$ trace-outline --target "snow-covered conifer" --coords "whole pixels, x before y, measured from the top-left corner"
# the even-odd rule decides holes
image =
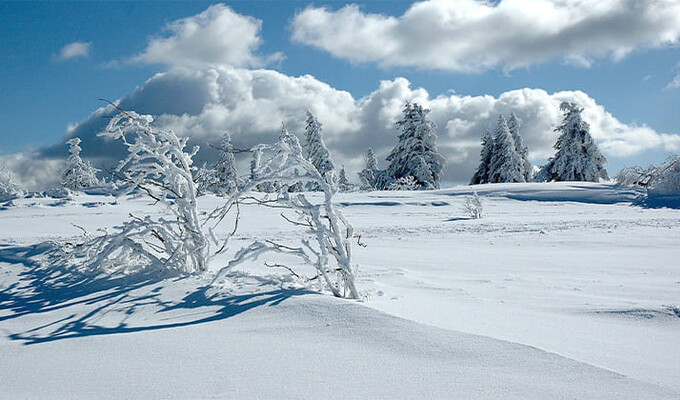
[[[469,183],[472,185],[489,183],[489,176],[494,148],[494,141],[491,133],[487,130],[481,138],[482,146],[480,154],[480,163],[477,170]]]
[[[510,131],[505,118],[503,115],[499,115],[498,123],[494,139],[494,149],[490,165],[488,182],[492,183],[515,182],[525,182],[524,173],[524,166],[521,157],[517,152],[513,137]]]
[[[676,196],[680,195],[680,155],[676,155],[671,157],[662,165],[655,170],[652,178],[649,184],[648,190],[650,194],[658,196]]]
[[[22,194],[18,186],[14,181],[14,177],[12,173],[4,164],[0,164],[0,201],[4,201],[11,200]]]
[[[390,162],[387,172],[396,179],[411,175],[416,179],[418,187],[424,189],[437,189],[440,185],[440,175],[446,164],[444,157],[439,152],[436,145],[437,138],[435,124],[427,119],[428,110],[416,103],[407,103],[404,108],[402,119],[397,122],[398,127],[401,131],[398,137],[399,141],[396,147],[392,150],[386,160]]]
[[[359,175],[361,182],[361,189],[368,190],[377,189],[377,178],[380,173],[378,169],[378,164],[377,157],[370,146],[367,151],[364,155],[364,160],[366,164],[365,168],[359,173]]]
[[[63,186],[71,190],[77,190],[84,189],[89,187],[96,186],[100,183],[96,176],[98,170],[91,166],[89,162],[84,162],[79,155],[82,149],[79,145],[82,141],[76,137],[65,142],[69,145],[69,151],[70,155],[67,161],[67,166],[62,174],[61,181]]]
[[[346,176],[345,168],[343,165],[338,174],[337,181],[337,185],[339,190],[344,192],[345,191],[350,191],[355,187],[348,180]]]
[[[533,174],[533,167],[528,158],[528,149],[525,144],[520,133],[521,122],[515,114],[511,113],[507,120],[508,127],[515,143],[515,149],[522,161],[523,169],[523,175],[526,182],[530,182]]]
[[[239,181],[235,158],[233,152],[233,147],[230,134],[227,132],[222,137],[219,150],[220,150],[220,156],[213,168],[215,172],[216,183],[213,185],[217,192],[224,194],[228,194],[236,190]]]
[[[335,167],[329,151],[324,142],[322,135],[323,130],[322,125],[308,109],[307,111],[306,125],[304,134],[305,140],[304,148],[306,157],[329,182],[333,182],[335,171]],[[319,190],[315,186],[309,190]]]
[[[554,130],[561,133],[554,147],[557,151],[554,157],[550,158],[548,162],[543,168],[540,174],[544,181],[585,181],[596,182],[608,179],[607,173],[603,165],[607,160],[600,152],[598,147],[589,132],[589,124],[582,119],[582,108],[573,103],[563,102],[560,107],[564,114],[563,123]]]

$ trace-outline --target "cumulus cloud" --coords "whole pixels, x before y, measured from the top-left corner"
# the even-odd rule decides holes
[[[88,57],[91,49],[91,42],[74,42],[64,46],[56,57],[56,59],[60,61],[64,61],[80,57]]]
[[[300,133],[304,130],[305,110],[310,109],[324,125],[326,141],[338,165],[345,165],[351,178],[363,167],[362,153],[371,145],[378,155],[381,167],[387,167],[384,159],[397,141],[395,122],[399,118],[405,101],[416,101],[431,109],[431,119],[437,124],[440,149],[450,164],[444,172],[444,180],[451,182],[467,182],[478,163],[481,134],[488,128],[493,129],[498,115],[515,112],[522,121],[522,132],[533,162],[540,164],[554,153],[553,146],[557,137],[554,127],[561,121],[560,102],[567,100],[584,106],[584,118],[590,123],[592,134],[606,156],[611,160],[632,156],[648,150],[680,150],[680,135],[659,133],[649,127],[624,124],[608,112],[586,93],[579,91],[549,93],[544,90],[527,88],[505,92],[499,96],[464,96],[453,92],[432,97],[424,88],[413,88],[405,77],[382,81],[377,89],[364,98],[354,99],[350,93],[336,89],[310,75],[291,77],[272,70],[250,70],[221,67],[204,69],[178,68],[151,77],[146,83],[117,102],[121,107],[155,115],[157,126],[191,138],[189,143],[201,145],[196,164],[216,159],[218,153],[208,144],[217,144],[223,131],[230,131],[236,148],[246,148],[261,142],[274,142],[277,138],[282,122],[286,122],[292,132]],[[107,106],[95,111],[89,118],[70,128],[63,142],[41,151],[34,159],[47,160],[45,165],[31,170],[30,174],[43,176],[40,180],[47,182],[58,180],[57,160],[63,160],[68,153],[64,141],[75,136],[82,138],[83,156],[101,168],[112,168],[125,153],[122,144],[106,142],[95,135],[105,127],[114,110]],[[20,179],[26,174],[18,173]]]
[[[251,17],[238,14],[228,7],[222,4],[216,4],[197,15],[177,20],[168,24],[165,29],[167,36],[151,38],[145,50],[131,59],[132,62],[178,66],[200,67],[207,65],[226,65],[239,67],[263,65],[264,61],[255,53],[262,42],[260,37],[261,21]],[[268,59],[277,59],[281,54],[275,54]]]
[[[471,72],[497,67],[510,70],[560,58],[571,64],[589,67],[593,58],[607,56],[618,61],[637,48],[677,44],[680,37],[680,0],[607,0],[601,1],[579,0],[505,0],[495,3],[485,0],[429,0],[415,3],[400,17],[364,13],[357,5],[348,5],[336,11],[323,7],[310,6],[296,15],[292,23],[294,40],[327,51],[336,57],[359,63],[376,62],[383,66],[412,66],[425,69]]]

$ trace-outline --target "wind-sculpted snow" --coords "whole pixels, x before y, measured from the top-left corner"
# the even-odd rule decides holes
[[[95,275],[74,272],[69,264],[55,265],[49,255],[58,249],[43,241],[78,239],[82,232],[119,224],[129,213],[159,215],[149,200],[134,195],[118,198],[76,192],[70,199],[18,198],[0,214],[0,398],[433,398],[680,398],[677,334],[680,329],[680,268],[680,215],[676,209],[635,207],[633,191],[606,184],[554,183],[546,184],[495,184],[422,192],[338,193],[336,204],[355,226],[354,258],[362,303],[318,295],[309,285],[280,268],[267,268],[261,261],[287,263],[301,274],[315,272],[279,255],[231,268],[220,285],[210,286],[215,272],[230,261],[239,245],[218,257],[206,274],[184,278],[151,273]],[[240,231],[230,239],[234,245],[269,239],[292,244],[306,235],[278,217],[281,210],[242,205]],[[482,219],[470,219],[461,206],[475,189],[485,205]],[[198,198],[199,213],[208,212],[224,200],[210,195]],[[220,240],[230,233],[231,223],[214,232]],[[322,193],[307,193],[310,201],[321,199]]]

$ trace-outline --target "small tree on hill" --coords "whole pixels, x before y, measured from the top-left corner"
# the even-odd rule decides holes
[[[369,147],[367,151],[364,155],[365,167],[359,174],[361,182],[361,188],[365,190],[377,189],[377,178],[381,171],[378,170],[378,163],[377,158],[373,150]]]
[[[335,178],[335,167],[329,151],[324,142],[322,135],[323,130],[322,125],[311,112],[307,109],[307,115],[305,131],[304,135],[305,139],[304,148],[307,159],[316,167],[319,172],[328,182],[332,182]],[[309,190],[319,190],[319,187],[310,187]]]
[[[517,153],[515,143],[504,116],[500,115],[494,139],[494,149],[491,161],[489,175],[489,183],[518,182],[525,182],[524,175],[524,166],[520,155]]]
[[[471,185],[489,183],[490,168],[494,150],[494,141],[491,133],[487,130],[481,139],[482,147],[480,154],[480,163],[477,170],[473,176],[470,182]]]
[[[70,155],[67,161],[67,166],[62,174],[61,181],[64,187],[71,190],[79,190],[99,185],[99,181],[95,174],[99,171],[88,162],[84,162],[79,155],[82,149],[79,145],[82,141],[76,137],[65,142],[69,145],[69,151]]]
[[[542,180],[549,181],[585,181],[596,182],[609,179],[603,164],[607,162],[605,157],[601,154],[598,147],[589,132],[590,125],[582,119],[582,108],[573,103],[563,102],[560,107],[564,114],[563,123],[554,130],[561,133],[554,147],[557,151],[554,157],[550,158],[548,162],[542,169],[540,173]]]
[[[220,156],[213,168],[215,172],[215,178],[216,182],[212,185],[219,193],[228,194],[236,190],[238,186],[238,181],[239,181],[235,158],[233,152],[233,146],[231,142],[231,136],[229,133],[225,133],[222,137],[219,150],[220,150]]]
[[[435,124],[427,119],[428,110],[417,104],[407,102],[404,108],[402,119],[396,123],[401,131],[398,137],[399,141],[396,147],[392,150],[387,159],[390,163],[387,171],[395,180],[409,176],[414,177],[420,189],[436,189],[440,187],[440,176],[446,162],[437,149],[436,142],[437,137]]]
[[[11,200],[15,198],[21,194],[21,191],[18,186],[14,181],[14,177],[12,173],[4,164],[0,164],[0,201],[4,201]]]
[[[530,182],[533,174],[533,167],[528,158],[528,149],[524,143],[521,134],[520,135],[521,122],[513,112],[507,119],[507,123],[514,142],[516,151],[520,157],[522,162],[524,181],[526,182]]]

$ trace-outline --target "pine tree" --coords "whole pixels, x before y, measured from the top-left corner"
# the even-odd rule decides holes
[[[333,183],[335,172],[335,167],[329,151],[324,142],[322,135],[323,130],[322,125],[311,112],[307,109],[307,115],[305,133],[305,155],[310,162],[316,167],[319,172],[329,183]],[[310,190],[318,190],[318,187],[310,187]]]
[[[65,142],[69,145],[69,151],[70,155],[67,161],[67,166],[62,174],[61,181],[64,187],[71,190],[79,190],[98,185],[100,183],[96,176],[96,174],[99,170],[91,166],[89,162],[84,162],[79,155],[82,149],[79,145],[82,141],[76,137]]]
[[[520,182],[525,182],[524,175],[524,168],[522,160],[516,150],[516,146],[504,115],[499,115],[498,123],[494,139],[494,149],[491,160],[488,183]]]
[[[476,172],[470,182],[470,185],[489,183],[489,176],[494,148],[494,141],[491,133],[487,130],[481,139],[482,145],[482,149],[480,153],[480,163]]]
[[[364,158],[366,165],[366,169],[375,170],[379,169],[378,168],[378,164],[377,157],[371,147],[369,147],[365,155],[364,154]]]
[[[378,163],[377,158],[373,150],[369,147],[367,151],[364,155],[364,159],[366,164],[365,168],[359,173],[359,175],[361,182],[361,188],[365,190],[377,189],[377,178],[380,173],[378,169]]]
[[[607,173],[603,165],[607,160],[600,152],[598,147],[589,132],[589,124],[582,119],[582,108],[573,103],[563,102],[560,107],[564,114],[563,123],[554,130],[561,133],[554,147],[558,151],[543,168],[540,174],[544,181],[584,181],[597,182],[601,179],[608,179]]]
[[[403,118],[396,123],[401,131],[398,137],[399,141],[396,147],[392,150],[387,159],[390,163],[387,171],[394,179],[398,179],[412,175],[416,180],[418,187],[424,189],[436,189],[440,187],[440,174],[447,163],[438,150],[436,144],[437,137],[434,123],[426,119],[429,111],[416,103],[411,104],[407,102],[403,111]]]
[[[353,186],[348,180],[346,176],[346,174],[344,166],[343,165],[339,172],[337,180],[337,185],[339,190],[345,192],[343,191],[348,191],[352,190]]]
[[[533,174],[533,167],[528,158],[528,149],[524,143],[522,138],[519,132],[521,127],[521,122],[513,112],[510,115],[507,120],[508,127],[515,143],[515,149],[522,161],[524,181],[530,182]]]
[[[216,182],[213,185],[218,192],[225,194],[229,194],[235,191],[238,187],[238,175],[235,158],[233,152],[233,146],[231,142],[231,137],[229,133],[225,133],[222,137],[220,148],[220,156],[213,168],[215,172],[215,178]]]

